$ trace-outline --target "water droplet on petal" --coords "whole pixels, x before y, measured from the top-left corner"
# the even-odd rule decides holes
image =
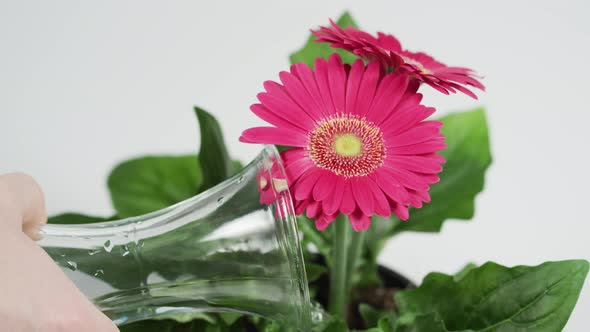
[[[237,181],[238,184],[242,182],[243,182],[244,178],[243,174],[242,176],[239,177]]]
[[[66,265],[67,265],[67,266],[70,270],[75,271],[77,270],[77,263],[76,263],[72,261],[68,261]]]
[[[220,197],[217,199],[217,203],[219,204],[222,204],[224,201],[224,197]]]

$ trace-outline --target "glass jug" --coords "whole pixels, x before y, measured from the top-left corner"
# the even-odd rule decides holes
[[[164,209],[145,215],[116,221],[81,225],[47,225],[42,228],[43,239],[39,243],[44,249],[91,301],[118,325],[178,313],[203,312],[236,312],[256,315],[280,321],[303,331],[308,330],[311,318],[307,282],[293,206],[279,155],[274,147],[268,145],[255,159],[238,174],[222,183],[194,197]]]

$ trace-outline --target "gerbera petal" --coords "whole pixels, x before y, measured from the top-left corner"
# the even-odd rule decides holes
[[[305,112],[313,119],[317,121],[321,119],[322,115],[321,111],[318,107],[318,105],[314,102],[314,98],[304,86],[297,76],[292,74],[284,71],[279,74],[281,81],[284,85],[286,90]],[[293,65],[292,70],[293,72],[295,69]]]
[[[385,217],[389,216],[391,212],[391,209],[388,202],[387,198],[379,186],[371,179],[368,177],[366,182],[373,195],[375,199],[375,212],[379,215]]]
[[[326,108],[323,103],[323,99],[321,95],[313,72],[307,65],[302,63],[294,64],[294,72],[292,69],[292,74],[298,77],[305,88],[312,98],[311,97],[311,101],[316,105],[316,108],[323,118],[329,115]]]
[[[325,230],[329,225],[331,223],[335,220],[336,216],[337,215],[321,215],[321,216],[315,219],[315,225],[317,230],[321,231]]]
[[[346,180],[345,185],[343,192],[342,200],[340,206],[340,212],[344,214],[349,214],[353,212],[356,208],[356,205],[354,197],[352,191],[350,181]]]
[[[431,201],[431,198],[428,191],[415,191],[414,194],[420,198],[423,202],[427,202],[427,203]]]
[[[427,121],[419,124],[411,128],[403,133],[396,135],[388,136],[390,135],[384,135],[388,148],[393,147],[398,147],[410,145],[414,145],[420,143],[431,140],[434,138],[442,138],[442,135],[440,133],[440,129],[442,126],[442,122],[438,121]]]
[[[390,115],[402,98],[408,86],[408,76],[405,75],[389,74],[382,79],[377,90],[373,101],[367,114],[367,119],[377,124],[379,124]]]
[[[321,58],[317,58],[315,62],[315,71],[314,75],[322,101],[324,106],[324,110],[330,115],[336,113],[337,111],[334,106],[332,99],[332,95],[330,89],[328,74],[328,65],[325,59]]]
[[[412,172],[397,168],[391,167],[392,168],[384,167],[382,170],[392,176],[404,186],[411,189],[418,190],[428,190],[429,186],[424,179]]]
[[[358,210],[353,213],[349,215],[349,220],[352,227],[356,232],[362,231],[368,229],[370,225],[371,219],[370,217],[364,214],[359,210]]]
[[[410,202],[409,206],[416,208],[421,208],[423,205],[421,200],[415,195],[410,195],[411,202]]]
[[[407,205],[410,201],[408,192],[404,186],[392,175],[387,173],[381,169],[372,175],[375,181],[387,196],[396,202]]]
[[[380,32],[377,33],[377,38],[381,46],[387,49],[398,52],[402,51],[402,47],[401,44],[398,39],[391,35],[390,35]]]
[[[303,147],[307,145],[307,138],[301,131],[288,128],[264,127],[255,127],[247,129],[243,132],[239,139],[242,142],[249,143],[270,144]]]
[[[392,210],[395,215],[400,219],[402,220],[406,220],[409,218],[409,214],[408,207],[400,204],[395,204]]]
[[[440,162],[435,159],[431,158],[416,156],[399,155],[392,158],[390,162],[393,166],[411,171],[423,173],[437,173],[443,170],[440,164]]]
[[[369,110],[372,101],[374,97],[376,88],[380,77],[380,69],[377,63],[372,62],[367,65],[365,72],[362,77],[362,79],[358,93],[354,113],[360,116],[364,116]]]
[[[368,215],[372,215],[375,211],[374,206],[374,198],[367,182],[368,179],[363,177],[359,177],[351,180],[351,185],[356,204],[364,214]]]
[[[343,197],[345,185],[345,180],[336,176],[333,184],[334,186],[333,195],[329,196],[323,203],[325,213],[330,214],[335,214],[340,206]]]
[[[436,110],[432,107],[427,107],[420,105],[411,105],[407,107],[402,109],[401,108],[393,114],[385,121],[380,126],[387,129],[386,135],[389,137],[404,132],[416,124],[425,119],[434,113]]]
[[[460,91],[472,97],[477,98],[465,85],[476,87],[483,90],[483,85],[476,78],[472,70],[460,67],[449,67],[423,52],[411,52],[403,49],[399,41],[393,36],[379,32],[376,37],[352,27],[342,29],[332,22],[331,27],[322,27],[318,30],[312,32],[318,37],[317,41],[330,43],[332,47],[344,49],[357,55],[368,62],[379,64],[386,70],[390,72],[402,72],[412,75],[415,81],[424,82],[444,94],[454,93]]]
[[[254,104],[249,108],[253,113],[263,120],[277,127],[284,128],[288,128],[301,131],[302,133],[306,134],[307,131],[299,126],[290,122],[290,121],[283,118],[276,113],[271,111],[265,107],[261,104]]]
[[[314,200],[318,201],[322,201],[326,199],[330,195],[334,195],[334,189],[335,177],[334,173],[327,171],[323,171],[315,186],[314,185],[313,196]]]
[[[400,147],[394,147],[388,148],[388,154],[393,155],[413,155],[430,153],[439,151],[445,148],[447,146],[442,139],[436,139],[417,144],[404,146]]]
[[[302,200],[309,198],[316,183],[322,173],[319,169],[312,169],[303,174],[305,175],[300,177],[298,181],[294,185],[294,195],[295,199]]]
[[[273,82],[274,84],[269,83],[265,84],[266,88],[274,92],[259,93],[257,96],[258,100],[269,110],[275,113],[282,118],[299,127],[307,131],[312,130],[316,122],[296,104],[291,99],[287,99],[284,92],[278,93],[279,89],[277,88],[278,84]],[[276,88],[276,92],[272,90]],[[270,88],[272,86],[275,88]]]
[[[297,161],[304,158],[309,159],[307,156],[307,152],[305,148],[291,148],[280,152],[280,155],[284,162],[286,164]]]
[[[321,203],[316,201],[311,201],[307,207],[306,212],[306,216],[309,218],[314,218],[319,215]]]
[[[306,158],[303,158],[289,163],[285,162],[285,172],[290,183],[295,183],[299,178],[302,175],[309,170],[315,167],[312,161]]]
[[[328,81],[329,83],[332,100],[336,113],[341,113],[345,111],[345,101],[346,77],[346,73],[340,57],[337,53],[334,53],[329,59]]]
[[[294,206],[294,211],[296,215],[300,215],[303,214],[308,205],[308,202],[305,200],[300,200],[302,201],[296,200],[295,199]]]
[[[346,97],[345,112],[349,114],[356,114],[356,107],[358,91],[360,86],[365,66],[362,60],[359,59],[354,62],[350,71],[348,81],[347,80]]]

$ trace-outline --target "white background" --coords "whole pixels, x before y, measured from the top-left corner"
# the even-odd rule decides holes
[[[439,113],[485,105],[488,110],[494,163],[487,175],[486,191],[477,198],[477,214],[471,222],[447,222],[441,234],[404,234],[387,245],[381,261],[418,281],[430,270],[452,273],[469,261],[480,263],[491,260],[507,265],[536,264],[543,261],[576,258],[590,259],[588,204],[590,136],[587,81],[590,77],[590,7],[588,1],[298,1],[219,1],[206,3],[195,1],[0,1],[0,172],[19,170],[33,174],[45,189],[50,214],[72,210],[106,216],[112,212],[104,181],[112,165],[126,158],[145,154],[194,152],[198,146],[198,130],[191,107],[197,104],[213,112],[221,122],[232,155],[246,162],[255,155],[259,148],[236,141],[242,129],[261,123],[247,110],[266,79],[276,79],[278,71],[287,69],[287,55],[304,44],[308,30],[349,8],[362,27],[372,32],[379,30],[396,34],[408,49],[427,51],[445,63],[475,68],[486,77],[487,92],[478,102],[461,95],[446,97],[424,88],[426,104],[437,106]],[[587,284],[566,330],[585,331],[590,323],[590,288]]]

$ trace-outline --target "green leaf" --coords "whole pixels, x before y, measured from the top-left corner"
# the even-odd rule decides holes
[[[243,314],[237,313],[232,313],[228,312],[226,313],[220,313],[219,316],[221,320],[223,320],[224,323],[229,326],[233,325],[237,320],[244,316]]]
[[[366,326],[376,326],[381,319],[385,318],[392,313],[384,311],[380,311],[369,305],[365,303],[360,303],[358,308],[361,316]]]
[[[446,116],[440,119],[443,123],[442,132],[446,137],[445,141],[448,147],[441,152],[447,161],[440,176],[440,182],[432,186],[430,192],[431,202],[418,209],[412,209],[409,220],[401,223],[393,230],[394,234],[404,231],[435,232],[440,231],[443,222],[448,219],[471,219],[474,214],[476,195],[484,189],[484,175],[492,160],[491,156],[486,118],[484,109],[479,108],[469,112],[455,113]]]
[[[217,121],[212,115],[200,108],[195,106],[194,108],[199,122],[201,137],[201,145],[199,155],[199,161],[201,166],[203,177],[202,186],[200,192],[212,187],[230,177],[234,172],[235,167],[230,158],[223,139],[222,131]]]
[[[305,266],[307,277],[308,282],[311,282],[315,280],[321,276],[322,274],[327,273],[327,269],[325,266],[318,264],[306,262]]]
[[[356,55],[341,49],[331,48],[329,43],[318,43],[314,41],[318,38],[311,34],[303,48],[291,54],[290,59],[291,64],[302,62],[313,68],[314,64],[316,58],[320,57],[327,59],[331,54],[336,53],[340,54],[343,62],[351,64],[358,58]],[[336,22],[341,28],[351,27],[358,28],[358,27],[349,12],[344,12],[340,18]]]
[[[437,313],[431,313],[426,315],[422,315],[414,318],[410,325],[406,325],[400,324],[396,324],[393,330],[396,332],[451,332],[446,328],[444,323]],[[474,332],[471,330],[463,330],[461,331],[455,331],[458,332]]]
[[[330,323],[324,328],[317,331],[328,332],[348,332],[348,329],[346,325],[343,321],[339,320],[335,320]]]
[[[77,213],[64,213],[62,214],[56,215],[48,218],[48,224],[85,224],[101,222],[108,221],[113,218],[105,218],[85,215]]]
[[[238,173],[244,168],[243,164],[239,161],[237,160],[233,160],[231,164],[231,172],[230,176],[232,176]]]
[[[397,331],[459,331],[527,331],[546,332],[561,331],[566,323],[576,303],[589,268],[588,262],[581,260],[549,262],[534,267],[520,266],[509,268],[493,263],[487,263],[480,267],[473,269],[458,281],[452,276],[439,273],[431,273],[424,280],[421,286],[413,290],[408,290],[397,293],[395,298],[400,314]],[[429,328],[417,328],[423,324]]]
[[[108,178],[108,186],[113,204],[118,215],[122,218],[139,215],[158,210],[194,196],[202,182],[202,177],[197,156],[193,154],[180,156],[148,156],[126,161],[115,167]]]
[[[375,327],[364,330],[361,332],[394,332],[394,324],[395,320],[393,315],[390,312],[389,315],[390,316],[381,318],[377,323]],[[433,331],[431,332],[435,332],[437,331]],[[371,324],[374,325],[376,324]]]
[[[472,270],[478,267],[477,266],[475,263],[468,263],[459,271],[454,275],[454,280],[457,281],[461,280],[462,279]]]

